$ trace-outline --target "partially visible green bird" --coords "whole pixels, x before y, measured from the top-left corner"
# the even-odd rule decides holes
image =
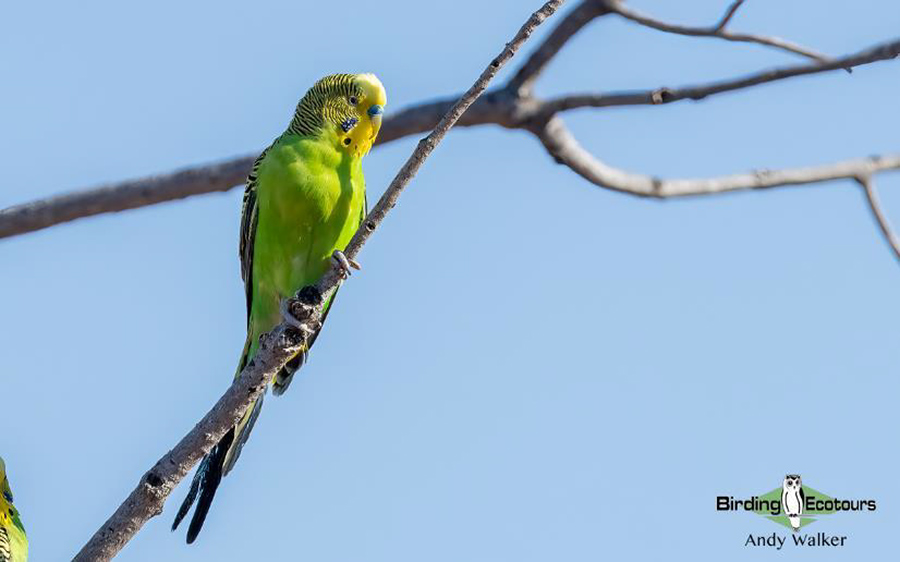
[[[366,215],[365,184],[360,160],[370,151],[381,125],[383,109],[387,102],[385,89],[374,74],[334,74],[321,79],[301,98],[289,127],[255,161],[248,179],[244,196],[239,249],[242,274],[245,285],[248,321],[246,342],[237,369],[238,374],[257,352],[260,336],[280,323],[282,303],[302,288],[314,284],[336,259],[345,270],[349,264],[342,252]],[[232,469],[261,410],[263,395],[202,461],[173,524],[174,531],[200,494],[187,534],[187,542],[192,544],[200,531],[222,477]],[[280,395],[287,389],[294,374],[303,365],[308,350],[318,335],[317,331],[309,335],[305,349],[285,365],[272,382],[273,394]]]
[[[13,505],[13,497],[4,462],[0,457],[0,562],[27,562],[28,544],[26,534],[18,511]]]

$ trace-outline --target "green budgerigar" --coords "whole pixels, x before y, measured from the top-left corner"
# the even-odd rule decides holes
[[[13,504],[13,495],[9,483],[4,461],[0,457],[0,562],[27,562],[28,544],[26,534],[19,513]]]
[[[237,369],[238,374],[257,352],[260,336],[281,322],[283,302],[302,288],[314,284],[335,260],[344,269],[351,265],[342,253],[366,215],[365,183],[360,161],[371,149],[381,125],[386,93],[379,79],[372,74],[334,74],[321,79],[301,98],[289,127],[256,160],[248,179],[244,196],[239,251],[246,296],[248,321],[246,342]],[[201,462],[173,525],[174,531],[197,499],[197,505],[187,533],[187,542],[192,543],[198,535],[222,477],[232,469],[261,410],[263,395]],[[318,336],[316,332],[309,335],[305,349],[285,365],[272,382],[273,394],[280,395],[286,390],[294,374],[303,364],[308,349]]]

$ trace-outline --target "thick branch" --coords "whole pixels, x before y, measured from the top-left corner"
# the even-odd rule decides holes
[[[457,96],[411,106],[403,109],[386,119],[377,139],[376,145],[384,144],[411,135],[431,131],[460,97]],[[458,121],[456,126],[471,126],[489,124],[494,124],[510,127],[516,127],[515,110],[519,101],[505,89],[495,89],[478,98]]]
[[[663,179],[647,175],[628,172],[605,164],[584,149],[558,117],[554,117],[542,129],[535,131],[544,146],[557,162],[565,165],[595,185],[633,195],[663,198],[714,194],[734,191],[809,184],[841,179],[853,179],[874,174],[880,171],[900,169],[900,154],[849,160],[820,166],[771,170],[759,170],[747,173],[708,178],[686,179]]]
[[[111,560],[151,517],[161,513],[163,505],[170,492],[238,419],[265,388],[273,375],[292,356],[298,352],[303,339],[300,332],[284,322],[265,335],[259,351],[216,405],[195,427],[140,480],[138,486],[77,555],[74,560],[79,562]],[[396,202],[400,194],[424,162],[460,117],[481,94],[499,70],[515,53],[541,23],[558,9],[564,0],[550,0],[535,12],[475,82],[444,116],[432,132],[421,141],[364,222],[365,227],[359,229],[344,253],[349,257],[356,255]],[[341,279],[337,269],[332,267],[317,284],[320,294],[326,296],[336,289]],[[323,300],[310,311],[308,321],[313,324],[320,318],[324,304]]]
[[[208,193],[226,191],[244,183],[254,160],[255,155],[247,155],[222,162],[191,167],[167,174],[160,174],[38,200],[0,210],[0,238],[8,237],[35,231],[59,224],[104,213],[117,212]],[[458,97],[429,102],[406,108],[385,119],[376,144],[380,145],[408,136],[432,130],[444,114],[451,108]],[[458,122],[458,126],[496,124],[510,127],[514,126],[513,115],[517,103],[503,90],[489,93],[476,101]]]
[[[254,157],[243,157],[224,162],[181,170],[170,174],[154,176],[112,184],[93,189],[56,196],[0,210],[0,238],[16,235],[41,229],[58,224],[103,213],[120,211],[187,197],[196,194],[228,190],[233,186],[244,181],[253,162]]]
[[[605,0],[608,10],[624,18],[647,27],[674,34],[699,37],[712,37],[734,42],[753,43],[778,49],[808,58],[818,62],[827,62],[831,59],[823,54],[786,40],[776,37],[752,34],[731,32],[726,29],[727,24],[740,6],[742,1],[733,3],[719,23],[709,27],[695,27],[672,24],[652,18],[628,7],[621,0]]]

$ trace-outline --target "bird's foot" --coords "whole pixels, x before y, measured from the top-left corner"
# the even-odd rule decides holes
[[[305,338],[313,334],[319,326],[317,321],[312,321],[312,314],[315,309],[315,304],[311,304],[304,302],[297,298],[290,298],[288,299],[283,299],[280,304],[280,311],[285,323],[300,331]]]
[[[343,252],[339,250],[334,250],[332,257],[332,261],[338,266],[340,275],[343,280],[346,280],[351,274],[351,269],[361,270],[360,264],[354,260],[345,256]]]

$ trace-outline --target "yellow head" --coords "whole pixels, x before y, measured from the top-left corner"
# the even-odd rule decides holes
[[[287,133],[333,139],[339,149],[361,157],[369,152],[381,127],[383,111],[387,101],[385,89],[379,79],[373,74],[337,74],[323,77],[307,92],[298,105]]]

